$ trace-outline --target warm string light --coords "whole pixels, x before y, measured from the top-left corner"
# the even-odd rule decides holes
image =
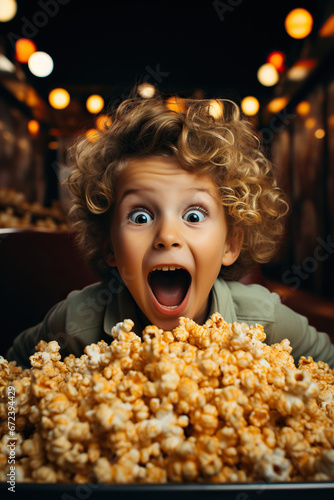
[[[48,96],[49,102],[52,107],[56,109],[63,109],[67,107],[70,102],[70,96],[68,92],[65,89],[61,88],[56,88],[51,91]]]
[[[273,51],[268,55],[267,60],[266,62],[272,64],[276,69],[279,73],[281,73],[285,71],[285,67],[284,63],[285,61],[285,56],[282,52],[278,51]]]
[[[311,33],[313,26],[313,20],[312,16],[306,9],[300,8],[296,8],[291,11],[287,16],[285,20],[285,28],[289,36],[296,39],[302,39],[306,37]]]
[[[278,83],[279,79],[278,71],[277,70],[273,64],[269,63],[265,63],[258,69],[257,76],[258,79],[261,84],[268,87],[273,86]]]
[[[96,118],[95,122],[97,129],[103,132],[104,132],[111,126],[112,122],[111,118],[107,115],[103,114],[101,115],[100,115]]]
[[[13,19],[15,16],[17,12],[17,2],[14,0],[1,0],[0,3],[0,22],[7,22]]]
[[[289,102],[288,97],[284,96],[276,98],[275,98],[271,101],[269,103],[267,107],[268,111],[269,111],[272,113],[277,113],[284,109],[288,103]]]
[[[30,70],[35,76],[44,77],[49,75],[53,70],[54,64],[52,58],[45,52],[37,51],[36,46],[31,39],[18,39],[15,45],[16,50],[15,57],[18,62],[27,63]],[[276,84],[279,79],[278,73],[285,71],[285,55],[279,51],[273,51],[268,55],[266,63],[259,68],[257,74],[258,79],[261,84],[268,87]],[[311,32],[313,25],[313,19],[309,12],[304,9],[293,9],[286,18],[285,27],[290,36],[297,38],[303,38]],[[49,102],[55,109],[63,109],[69,105],[70,97],[66,89],[54,89],[49,96]],[[100,131],[104,131],[111,126],[111,119],[105,115],[101,115],[96,118],[96,129],[89,130],[86,134],[91,140],[96,139]],[[248,96],[241,101],[241,107],[245,115],[253,116],[258,113],[260,106],[259,102],[254,96]],[[104,99],[95,93],[89,97],[86,102],[87,111],[94,114],[98,113],[104,108]],[[170,97],[166,102],[166,108],[179,112],[184,112],[186,108],[184,99],[177,97]],[[144,98],[152,98],[157,90],[151,83],[142,83],[137,90],[139,95]],[[273,99],[268,105],[268,110],[272,112],[279,112],[286,104],[286,97]],[[218,119],[223,112],[221,103],[217,100],[210,100],[209,114]],[[304,103],[300,103],[296,109],[299,115],[307,114],[301,107]],[[9,0],[9,4],[17,2]],[[2,12],[0,7],[0,21]],[[4,3],[0,1],[0,6]],[[64,92],[59,95],[59,91]]]
[[[37,48],[35,44],[32,40],[25,38],[21,38],[16,41],[15,46],[15,58],[18,62],[23,63],[28,63],[30,56],[37,51]]]
[[[223,103],[219,101],[214,99],[209,101],[209,109],[208,111],[210,116],[214,117],[212,118],[218,119],[222,117],[223,113]]]
[[[309,102],[305,101],[301,101],[296,107],[296,109],[297,113],[301,116],[306,116],[309,114],[311,107]]]
[[[242,98],[241,105],[242,111],[248,116],[254,116],[258,113],[260,106],[258,99],[253,96],[248,96],[243,99]]]
[[[41,77],[45,77],[50,75],[53,70],[54,66],[54,62],[50,55],[45,52],[41,51],[35,51],[30,57],[28,61],[28,67],[31,72],[34,76]]]
[[[40,125],[38,121],[33,119],[28,121],[28,128],[29,132],[32,136],[36,136],[39,132],[40,128]]]
[[[139,85],[137,91],[139,95],[143,98],[151,98],[155,95],[156,89],[153,85],[147,82]]]
[[[87,98],[86,105],[88,111],[93,114],[99,113],[103,108],[104,106],[104,100],[100,95],[94,94]]]
[[[169,109],[176,112],[181,113],[185,112],[186,109],[185,100],[181,98],[177,97],[169,97],[166,101],[165,106]]]
[[[90,128],[92,129],[88,129],[85,133],[86,137],[87,137],[88,141],[92,143],[97,141],[99,139],[100,135],[100,131],[94,128]]]
[[[321,139],[325,137],[325,130],[321,128],[320,128],[316,130],[315,130],[314,134],[317,139]]]

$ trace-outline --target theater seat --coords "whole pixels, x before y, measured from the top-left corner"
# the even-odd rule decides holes
[[[73,236],[65,232],[57,232],[42,230],[16,229],[0,229],[0,355],[4,356],[16,335],[25,329],[40,322],[51,307],[58,302],[64,299],[70,291],[81,288],[100,280],[84,263],[73,241]]]

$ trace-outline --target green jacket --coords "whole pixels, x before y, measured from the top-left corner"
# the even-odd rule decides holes
[[[72,291],[66,299],[53,307],[41,323],[22,332],[14,341],[6,356],[8,360],[16,360],[21,366],[30,367],[29,356],[35,352],[35,347],[40,339],[47,341],[57,340],[61,348],[62,357],[72,353],[77,357],[82,355],[85,346],[102,340],[111,343],[110,331],[115,324],[126,319],[132,319],[135,324],[134,330],[139,336],[145,326],[145,319],[125,286],[114,278],[107,282],[101,282],[87,287],[80,291]],[[263,325],[266,336],[266,344],[278,343],[283,339],[288,338],[293,349],[292,354],[297,363],[300,356],[312,356],[315,361],[322,360],[334,368],[334,347],[327,334],[319,332],[309,324],[307,318],[296,313],[281,303],[278,295],[257,284],[245,285],[238,282],[226,282],[219,277],[214,284],[211,294],[211,309],[209,315],[218,311],[227,322],[244,322],[250,325],[257,323]]]

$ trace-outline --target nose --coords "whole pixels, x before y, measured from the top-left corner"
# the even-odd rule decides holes
[[[177,221],[167,218],[160,221],[157,227],[155,238],[153,243],[154,249],[169,249],[175,247],[183,247],[183,240],[180,228],[179,227]]]

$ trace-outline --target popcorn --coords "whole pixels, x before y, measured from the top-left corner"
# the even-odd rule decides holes
[[[58,342],[39,342],[31,359],[31,369],[25,371],[0,357],[0,480],[5,482],[8,471],[8,386],[15,387],[17,481],[58,483],[164,483],[171,482],[228,483],[239,482],[329,481],[334,479],[334,372],[327,364],[303,357],[295,367],[288,339],[271,346],[264,344],[265,334],[261,325],[228,324],[217,312],[202,326],[187,318],[180,318],[178,326],[172,331],[164,331],[153,325],[146,327],[141,337],[132,332],[133,321],[126,320],[112,328],[110,345],[103,341],[87,346],[81,358],[71,355],[61,361]]]

